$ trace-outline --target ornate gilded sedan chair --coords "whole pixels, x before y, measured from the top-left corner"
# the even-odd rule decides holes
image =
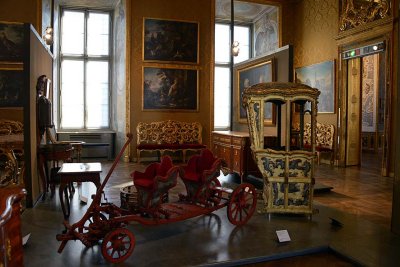
[[[178,167],[174,166],[170,156],[163,156],[160,163],[156,162],[152,163],[146,168],[144,172],[134,171],[131,175],[138,194],[138,202],[139,208],[148,213],[153,213],[149,215],[157,215],[157,213],[162,212],[159,208],[160,204],[164,202],[168,197],[168,190],[177,185]]]
[[[179,170],[180,176],[186,187],[187,195],[185,196],[181,195],[180,197],[188,201],[195,202],[206,205],[214,205],[219,203],[220,197],[214,197],[209,194],[218,194],[213,190],[208,190],[214,187],[220,187],[221,185],[217,178],[220,174],[220,171],[223,163],[222,159],[214,157],[213,153],[208,149],[203,149],[199,155],[193,155],[185,166],[181,166]]]
[[[264,207],[262,211],[268,213],[286,213],[307,214],[310,218],[315,211],[313,205],[314,169],[316,153],[315,147],[316,131],[317,100],[320,93],[317,89],[302,84],[273,82],[256,84],[245,89],[242,96],[243,104],[246,109],[251,144],[252,154],[263,177],[263,191]],[[267,102],[273,103],[276,110],[276,139],[276,147],[265,147],[264,142],[264,110]],[[311,122],[311,146],[305,150],[303,139],[305,120]],[[299,123],[300,131],[293,132],[293,123]]]

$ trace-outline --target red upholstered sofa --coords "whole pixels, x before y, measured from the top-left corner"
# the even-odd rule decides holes
[[[184,122],[169,120],[166,121],[152,122],[147,123],[143,122],[138,123],[136,130],[137,130],[137,162],[140,163],[141,152],[146,151],[150,151],[157,152],[158,157],[163,156],[165,151],[182,151],[182,159],[184,163],[186,160],[186,152],[189,150],[197,151],[207,147],[202,144],[202,127],[200,123],[196,122]]]

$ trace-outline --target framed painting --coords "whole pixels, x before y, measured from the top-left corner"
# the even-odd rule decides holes
[[[246,111],[242,104],[242,94],[245,88],[258,83],[268,82],[272,82],[274,77],[273,72],[273,63],[272,59],[265,61],[246,61],[243,65],[239,65],[235,70],[236,82],[237,102],[239,106],[238,109],[238,121],[241,123],[247,123],[247,116]],[[273,103],[266,103],[264,107],[264,125],[275,125],[275,109]]]
[[[24,32],[24,24],[19,23],[0,22],[0,61],[19,62],[23,60]]]
[[[331,60],[320,63],[298,68],[295,69],[295,77],[297,83],[305,84],[317,89],[321,91],[318,101],[318,113],[335,113],[335,61]],[[306,107],[306,109],[310,109],[310,107]]]
[[[24,74],[23,70],[0,70],[0,107],[19,107],[23,106],[23,102]]]
[[[379,83],[378,85],[379,77],[379,54],[373,54],[375,55],[364,56],[362,62],[362,86],[361,90],[362,98],[361,106],[362,122],[362,132],[375,132],[376,130],[378,109],[377,101],[378,97]]]
[[[199,32],[199,24],[195,22],[176,21],[147,18],[144,18],[143,35],[143,61],[175,62],[197,64],[198,60]]]
[[[151,110],[155,111],[159,110],[186,111],[198,111],[198,71],[191,69],[184,69],[153,67],[143,67],[143,110]]]

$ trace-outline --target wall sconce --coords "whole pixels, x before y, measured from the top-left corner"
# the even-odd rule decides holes
[[[45,31],[45,35],[44,33],[43,38],[46,44],[48,45],[52,45],[53,43],[53,28],[51,27],[47,27]]]
[[[238,41],[234,41],[232,45],[232,55],[234,56],[238,56],[239,52],[240,48],[239,50],[239,43]]]

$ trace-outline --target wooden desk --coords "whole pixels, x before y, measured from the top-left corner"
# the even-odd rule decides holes
[[[60,179],[59,196],[64,218],[68,218],[70,214],[70,206],[67,188],[66,188],[69,183],[76,182],[93,182],[98,190],[101,186],[100,181],[100,173],[102,172],[102,168],[101,163],[63,163],[61,168],[58,172]],[[66,202],[67,206],[67,211],[64,204],[64,198]],[[64,191],[64,197],[63,196]]]
[[[42,199],[44,199],[48,190],[50,185],[51,195],[53,195],[55,186],[49,174],[47,163],[52,161],[54,162],[63,161],[63,162],[71,160],[73,151],[73,148],[71,144],[63,144],[50,144],[40,145],[38,148],[38,167],[40,176],[42,181],[42,185],[43,193]]]
[[[248,132],[229,131],[212,131],[212,146],[214,155],[220,158],[224,159],[227,165],[227,171],[234,172],[239,174],[243,183],[248,175],[253,175],[257,177],[262,177],[262,176],[252,156],[251,150],[250,146],[251,146]],[[276,137],[270,136],[265,136],[264,140],[265,144],[269,145],[276,142]]]

